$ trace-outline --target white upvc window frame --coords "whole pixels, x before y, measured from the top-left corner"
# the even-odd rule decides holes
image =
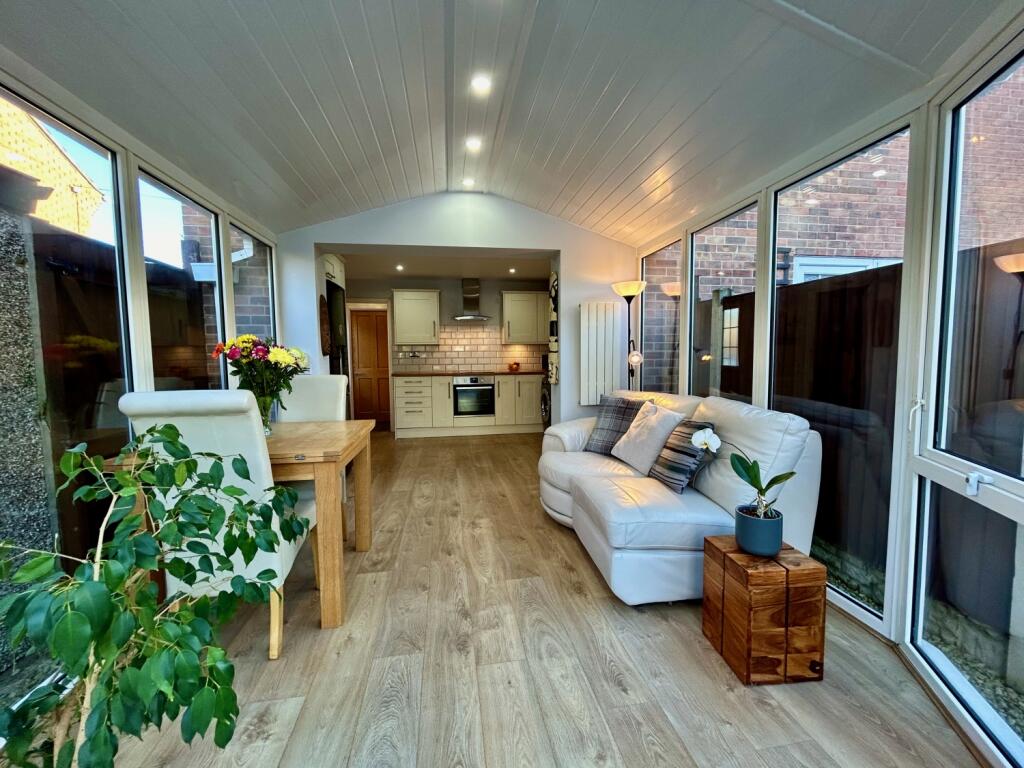
[[[117,125],[91,109],[44,76],[0,49],[0,87],[107,149],[114,158],[117,190],[114,205],[120,237],[120,255],[124,272],[125,314],[131,391],[153,391],[154,381],[150,321],[138,189],[139,172],[145,173],[202,206],[215,215],[217,221],[221,288],[217,297],[221,331],[229,337],[235,333],[232,261],[223,257],[230,244],[229,226],[233,224],[258,238],[270,247],[272,264],[277,250],[276,235],[246,214],[227,203],[190,176],[125,132]],[[272,268],[273,321],[275,329],[279,327],[280,308],[277,270]],[[224,377],[230,386],[234,386],[233,377]]]

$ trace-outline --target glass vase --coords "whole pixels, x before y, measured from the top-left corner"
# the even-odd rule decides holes
[[[272,397],[257,397],[256,400],[263,424],[265,436],[270,436],[272,433],[272,420],[276,398]]]

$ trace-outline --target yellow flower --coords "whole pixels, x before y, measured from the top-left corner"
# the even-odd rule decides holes
[[[249,351],[253,348],[254,342],[259,341],[259,337],[253,334],[242,334],[232,340],[227,346],[236,345],[244,351]]]
[[[289,351],[283,348],[275,347],[270,349],[268,356],[269,361],[283,367],[292,366],[296,364],[296,359]]]

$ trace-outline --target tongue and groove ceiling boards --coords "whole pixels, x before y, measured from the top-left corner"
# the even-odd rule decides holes
[[[277,233],[430,193],[467,188],[498,194],[630,244],[639,244],[686,217],[697,203],[740,188],[927,81],[1002,2],[984,0],[216,0],[2,0],[0,44]],[[486,98],[471,94],[469,80],[478,71],[491,75],[494,87]],[[468,136],[480,137],[482,147],[473,154],[464,145]]]

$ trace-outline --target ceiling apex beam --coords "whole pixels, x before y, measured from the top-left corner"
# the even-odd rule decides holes
[[[746,4],[771,16],[785,24],[804,32],[833,47],[861,59],[873,59],[908,74],[925,83],[931,79],[930,75],[921,69],[825,21],[785,0],[743,0]]]

